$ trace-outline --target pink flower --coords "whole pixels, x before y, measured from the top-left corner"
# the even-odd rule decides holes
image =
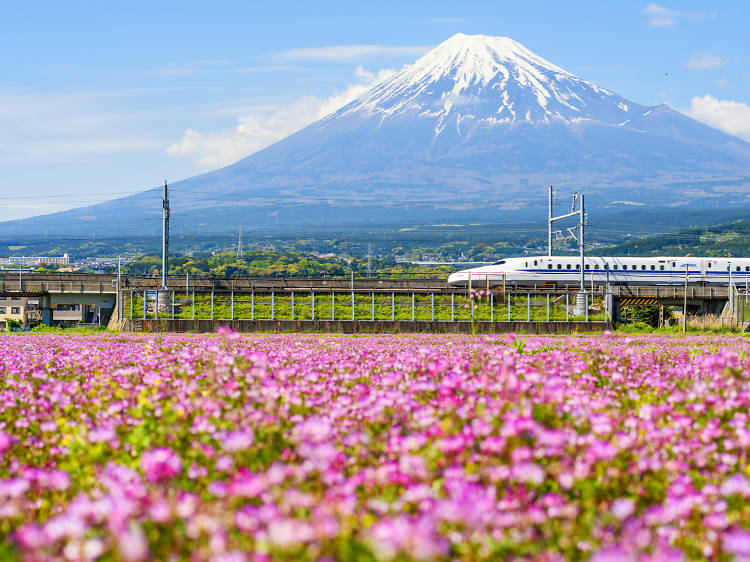
[[[296,519],[284,519],[271,522],[268,529],[268,534],[270,542],[275,545],[282,548],[287,548],[296,544],[310,542],[314,537],[314,530],[308,522]]]
[[[296,427],[294,430],[294,434],[297,439],[301,441],[308,441],[318,443],[325,441],[329,436],[331,432],[331,425],[325,418],[313,416],[307,419]]]
[[[607,547],[609,548],[604,548],[596,553],[591,557],[590,562],[635,562],[637,559],[633,554],[620,547]]]
[[[254,434],[252,429],[247,428],[242,430],[226,432],[223,437],[221,445],[226,452],[235,452],[249,449],[252,445],[254,441]]]
[[[108,427],[100,427],[91,430],[88,434],[88,441],[91,443],[95,443],[108,442],[114,440],[116,437],[116,433],[112,428]]]
[[[750,556],[750,531],[738,529],[725,533],[722,540],[723,547],[726,552],[742,556]]]
[[[0,454],[7,450],[12,446],[12,438],[7,432],[0,431]]]
[[[241,339],[241,335],[228,326],[219,326],[216,333],[220,335],[226,336],[229,341],[235,341]]]
[[[616,500],[612,503],[611,510],[612,514],[618,519],[623,520],[630,516],[635,510],[635,503],[632,499],[626,498],[621,498]]]
[[[141,459],[140,465],[145,474],[147,481],[154,482],[171,478],[179,474],[182,468],[182,462],[179,456],[175,452],[168,448],[161,447],[143,453]]]
[[[721,485],[720,492],[722,496],[740,495],[744,497],[750,497],[750,481],[744,476],[738,473],[729,476]]]
[[[32,549],[40,548],[47,544],[48,540],[41,527],[35,524],[31,523],[22,526],[15,532],[15,537],[18,542],[23,548]]]
[[[543,468],[537,464],[528,462],[525,462],[514,466],[512,471],[513,475],[517,480],[533,484],[538,486],[542,484],[545,477],[545,473]]]
[[[144,532],[138,523],[131,522],[127,529],[118,535],[118,548],[121,559],[130,562],[138,562],[147,558],[149,553],[148,543]]]

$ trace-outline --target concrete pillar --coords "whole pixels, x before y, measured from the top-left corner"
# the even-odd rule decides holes
[[[576,298],[576,302],[573,313],[575,317],[576,316],[587,315],[587,306],[588,296],[586,292],[581,291],[577,293]]]

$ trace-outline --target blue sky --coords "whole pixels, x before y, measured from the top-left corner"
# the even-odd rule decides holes
[[[202,2],[183,0],[179,2],[5,2],[0,23],[0,185],[1,221],[75,207],[154,187],[166,178],[175,181],[230,163],[298,129],[364,91],[374,81],[403,66],[456,32],[509,36],[559,66],[640,104],[667,104],[750,141],[750,44],[746,39],[750,3],[739,1],[649,3],[632,1],[516,1],[456,2],[430,1]]]

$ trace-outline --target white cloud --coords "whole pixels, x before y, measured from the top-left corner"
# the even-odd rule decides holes
[[[716,17],[717,12],[712,10],[696,11],[672,9],[659,4],[652,3],[643,8],[642,13],[648,17],[648,23],[653,26],[658,27],[664,27],[676,25],[679,20],[686,19],[698,21]]]
[[[695,56],[688,61],[685,66],[690,69],[697,70],[709,70],[719,68],[725,66],[727,62],[723,57],[705,54]]]
[[[663,26],[670,26],[675,24],[675,17],[677,13],[675,10],[671,10],[663,6],[656,4],[648,4],[641,12],[649,16],[649,25],[660,27]]]
[[[273,58],[280,60],[307,60],[330,61],[347,62],[375,56],[420,56],[429,50],[433,46],[404,46],[371,44],[373,45],[345,45],[289,49],[276,53]]]
[[[635,206],[645,206],[645,204],[641,202],[632,201],[628,200],[613,200],[615,201],[610,201],[609,205],[614,205]]]
[[[189,158],[202,167],[209,169],[225,166],[259,150],[334,112],[365,93],[376,83],[386,79],[395,74],[394,70],[387,69],[374,73],[358,67],[354,75],[360,80],[344,90],[325,99],[309,96],[302,97],[289,104],[254,110],[239,116],[237,126],[231,129],[221,131],[204,133],[191,129],[187,130],[180,141],[170,146],[166,151],[170,156]]]
[[[750,106],[744,103],[726,100],[719,100],[708,94],[704,96],[692,98],[690,108],[684,113],[706,124],[728,133],[750,141]]]
[[[88,92],[82,93],[20,94],[16,93],[0,93],[0,162],[18,164],[59,162],[88,155],[146,152],[163,147],[164,140],[145,134],[129,124],[145,115],[146,111],[122,111],[114,107],[110,98],[118,98],[124,95],[117,92]]]

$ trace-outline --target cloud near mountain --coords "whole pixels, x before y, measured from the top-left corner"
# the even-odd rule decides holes
[[[386,69],[373,73],[359,66],[354,73],[358,81],[350,85],[344,90],[324,99],[313,96],[306,96],[299,98],[288,104],[278,105],[272,108],[245,113],[237,118],[238,123],[234,128],[221,131],[202,133],[193,129],[188,129],[180,140],[167,148],[167,153],[173,157],[189,158],[198,165],[208,170],[228,165],[251,153],[258,151],[322,118],[364,94],[374,84],[395,74],[396,70]]]

